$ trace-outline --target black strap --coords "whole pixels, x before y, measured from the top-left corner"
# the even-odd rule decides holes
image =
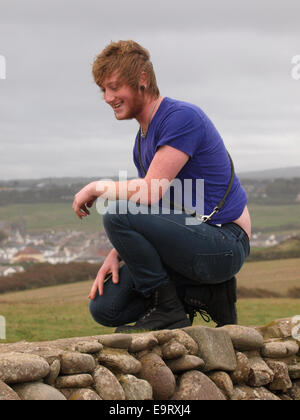
[[[138,149],[139,163],[142,170],[144,174],[145,175],[146,175],[146,171],[142,161],[141,154],[141,129],[140,127],[138,134]]]
[[[233,184],[234,178],[235,173],[234,166],[232,159],[228,151],[226,150],[228,157],[230,161],[231,167],[231,178],[227,189],[222,199],[215,208],[215,210],[219,211],[224,205],[227,197],[229,193],[231,190]]]
[[[228,151],[226,149],[231,166],[231,178],[227,189],[222,199],[214,209],[212,213],[208,216],[202,216],[203,223],[209,220],[213,217],[213,215],[220,211],[221,209],[224,205],[228,195],[230,192],[233,184],[234,178],[235,173],[234,166],[232,159]],[[141,152],[141,128],[138,133],[138,151],[139,163],[144,175],[146,175],[146,171],[142,161]],[[187,211],[186,210],[182,205],[182,209],[185,213]],[[192,214],[190,215],[192,216],[196,216],[196,212]],[[174,202],[170,202],[174,207]]]

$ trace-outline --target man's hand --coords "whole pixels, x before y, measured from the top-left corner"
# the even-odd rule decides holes
[[[85,217],[90,214],[88,208],[91,208],[94,202],[98,197],[96,194],[96,182],[93,182],[87,185],[75,195],[72,208],[79,218]]]
[[[102,296],[103,294],[103,288],[106,278],[108,274],[112,274],[112,280],[115,285],[119,282],[119,262],[117,250],[113,249],[108,255],[98,273],[93,285],[89,296],[88,296],[91,300],[95,299],[98,290],[99,295]]]

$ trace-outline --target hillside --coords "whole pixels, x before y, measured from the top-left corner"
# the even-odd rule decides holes
[[[299,178],[300,176],[300,166],[296,167],[292,167],[278,168],[259,171],[242,172],[237,175],[242,179],[260,179],[260,180],[284,178],[283,179]]]
[[[256,292],[256,297],[262,289],[263,290],[269,293],[264,294],[264,297],[279,296],[283,297],[292,296],[296,298],[300,298],[300,258],[296,258],[294,259],[285,259],[251,262],[246,262],[239,273],[237,274],[238,286],[238,290],[241,292],[239,297],[246,297],[246,290]],[[255,296],[252,292],[251,296]],[[299,302],[299,310],[300,308],[300,300]],[[250,297],[248,292],[247,297]],[[263,294],[260,294],[261,298]]]
[[[291,238],[287,239],[276,245],[270,247],[264,248],[256,248],[252,249],[249,257],[247,262],[255,261],[270,260],[283,259],[296,258],[300,258],[300,234]]]
[[[114,329],[101,326],[93,321],[88,310],[89,295],[93,280],[81,282],[3,294],[0,298],[1,315],[6,317],[7,325],[7,341],[27,340],[32,341],[48,340],[75,336],[84,336],[111,333]],[[263,325],[275,319],[288,317],[299,313],[300,301],[296,296],[290,297],[290,291],[298,287],[300,283],[300,259],[282,260],[251,263],[246,263],[238,276],[238,289],[243,291],[248,290],[248,298],[238,299],[238,309],[239,321],[241,325]],[[260,299],[252,298],[260,289],[281,295],[275,298]],[[196,324],[206,325],[199,315],[195,320]],[[214,326],[214,322],[207,325]],[[253,296],[249,296],[250,290]]]
[[[36,264],[28,267],[27,271],[23,273],[17,273],[9,277],[0,277],[0,308],[3,297],[5,301],[8,296],[13,296],[19,291],[24,291],[24,296],[30,296],[34,290],[38,294],[44,294],[43,290],[48,289],[53,292],[56,285],[66,286],[71,283],[71,288],[77,289],[81,289],[80,283],[85,283],[88,278],[91,282],[95,278],[100,266],[99,264],[79,263],[70,263],[68,264]],[[300,258],[289,258],[264,261],[255,261],[251,262],[247,261],[237,275],[238,283],[238,289],[241,289],[240,297],[251,297],[255,291],[255,296],[268,297],[290,297],[293,291],[297,289],[297,293],[294,297],[300,298]],[[262,290],[269,292],[262,294],[260,291]],[[63,299],[69,299],[65,295]],[[289,245],[285,246],[289,250]],[[247,292],[251,290],[250,294]]]
[[[0,181],[0,206],[5,206],[13,204],[52,203],[72,203],[75,194],[88,183],[97,180],[97,178],[53,178],[49,179],[5,181]],[[267,176],[262,173],[244,173],[238,174],[247,193],[250,204],[251,203],[272,205],[277,204],[294,204],[300,202],[300,175],[297,170],[288,169],[269,171]],[[119,180],[116,177],[111,179]]]

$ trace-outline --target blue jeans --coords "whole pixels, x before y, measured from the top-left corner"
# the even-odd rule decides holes
[[[125,263],[119,272],[119,284],[113,284],[111,280],[107,281],[104,286],[104,292],[102,296],[97,295],[95,299],[90,302],[90,312],[95,321],[105,326],[116,326],[134,322],[141,317],[149,305],[149,298],[153,289],[169,281],[171,277],[170,273],[177,273],[172,278],[178,287],[201,284],[216,284],[224,282],[232,278],[241,268],[250,252],[249,239],[241,227],[234,223],[228,223],[219,227],[205,223],[194,225],[186,225],[186,214],[175,214],[172,210],[170,214],[134,214],[120,214],[120,205],[126,206],[125,202],[117,202],[117,214],[107,213],[103,215],[103,222],[105,230],[110,241]]]

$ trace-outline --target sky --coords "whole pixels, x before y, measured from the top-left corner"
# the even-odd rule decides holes
[[[42,0],[0,0],[0,64],[6,62],[5,79],[0,77],[0,179],[20,179],[54,177],[98,177],[117,176],[120,170],[128,172],[128,176],[137,176],[132,157],[132,151],[138,124],[135,120],[117,121],[111,108],[104,102],[100,90],[94,83],[91,72],[92,64],[97,54],[112,41],[133,39],[149,50],[162,95],[194,103],[202,108],[218,129],[234,161],[237,172],[296,166],[300,166],[300,80],[292,77],[294,68],[293,57],[300,55],[300,0],[184,0],[153,0],[149,2],[138,0]]]

